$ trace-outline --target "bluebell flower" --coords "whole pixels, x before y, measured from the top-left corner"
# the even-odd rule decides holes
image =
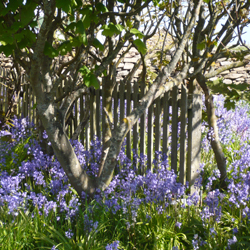
[[[178,222],[177,222],[176,222],[175,226],[179,228],[180,230],[182,223]]]
[[[227,244],[228,249],[231,249],[231,246],[237,242],[237,239],[235,235],[234,234],[233,238],[228,240],[228,246]]]
[[[65,232],[65,236],[70,239],[74,236],[74,234],[70,228],[69,230]]]
[[[119,244],[121,242],[117,241],[112,242],[114,243],[108,244],[107,245],[105,248],[105,250],[118,250]]]

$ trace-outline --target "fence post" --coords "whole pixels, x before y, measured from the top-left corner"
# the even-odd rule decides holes
[[[195,181],[199,174],[198,171],[199,171],[200,163],[201,141],[201,134],[202,112],[202,103],[201,94],[193,94],[192,96],[191,105],[191,109],[188,110],[188,145],[187,166],[187,180],[189,183],[190,188],[190,192],[191,194],[198,190],[199,193],[199,190],[195,189],[194,185]]]

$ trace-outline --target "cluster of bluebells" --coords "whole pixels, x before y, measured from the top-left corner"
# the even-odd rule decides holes
[[[17,215],[17,211],[21,206],[24,210],[28,210],[32,207],[37,207],[40,212],[47,215],[51,212],[56,212],[60,221],[62,218],[75,219],[78,214],[81,201],[74,193],[66,175],[55,157],[44,154],[38,142],[31,132],[30,125],[25,118],[20,120],[15,119],[13,128],[9,129],[13,140],[9,142],[0,141],[0,206],[6,205],[10,214]],[[186,186],[178,183],[176,174],[170,170],[167,157],[158,152],[154,165],[154,171],[146,171],[147,157],[133,152],[133,163],[128,159],[123,148],[118,157],[116,174],[107,189],[103,192],[97,192],[95,199],[100,206],[104,206],[106,210],[114,214],[123,214],[131,223],[136,222],[138,210],[141,205],[154,204],[159,214],[171,204],[173,198],[182,200],[185,195],[186,201],[185,206],[191,206],[199,202],[199,197],[196,192],[186,198]],[[207,195],[203,203],[200,216],[205,224],[213,218],[215,222],[221,221],[222,212],[221,203],[241,208],[243,218],[250,218],[249,202],[250,182],[250,175],[249,171],[250,163],[250,148],[249,144],[250,138],[250,122],[249,113],[250,107],[246,104],[240,103],[233,112],[224,109],[222,96],[216,99],[219,132],[221,142],[225,145],[235,139],[236,134],[240,140],[240,150],[233,152],[234,158],[228,169],[229,176],[227,200],[218,189],[212,191],[212,184],[219,176],[219,171],[214,171],[210,177],[206,186]],[[98,175],[98,164],[101,158],[101,143],[97,138],[91,143],[91,148],[88,152],[79,141],[71,141],[81,166],[90,175],[94,177]],[[84,217],[84,228],[87,233],[98,228],[98,222],[92,219],[90,213]],[[16,147],[23,143],[26,157],[22,162],[18,162],[19,152]],[[192,241],[194,249],[206,244],[197,234]],[[10,157],[16,167],[16,171],[5,171]],[[204,136],[203,149],[208,151],[209,138]],[[117,249],[120,242],[113,242],[105,249]],[[74,237],[72,231],[66,231],[65,236],[69,238]],[[228,247],[235,243],[235,237],[228,242]],[[182,228],[181,222],[176,222],[176,227]],[[202,184],[202,178],[197,183],[198,187]],[[83,193],[81,199],[86,199],[87,195]],[[205,123],[202,130],[206,132]],[[232,115],[237,115],[233,120]]]
[[[60,220],[60,213],[64,213],[67,219],[76,217],[79,210],[80,202],[79,198],[74,193],[66,175],[55,157],[44,154],[38,142],[35,137],[26,141],[26,138],[31,137],[31,128],[26,119],[18,120],[14,120],[15,127],[10,131],[14,140],[10,143],[1,142],[1,155],[3,159],[7,158],[11,151],[16,145],[26,142],[24,148],[27,158],[18,165],[17,170],[8,172],[2,170],[6,168],[4,160],[0,164],[1,171],[0,180],[0,205],[6,204],[10,214],[17,214],[18,209],[21,207],[25,210],[30,209],[30,206],[37,207],[41,213],[48,215],[51,211],[57,212],[58,216],[58,220]],[[182,198],[185,193],[185,186],[177,182],[175,173],[169,169],[168,161],[159,154],[158,160],[155,164],[155,172],[148,171],[143,175],[138,174],[132,163],[127,157],[123,148],[118,157],[117,172],[119,172],[113,179],[109,186],[104,193],[97,193],[96,200],[98,202],[108,210],[115,214],[119,211],[136,221],[137,211],[141,204],[154,203],[159,206],[158,211],[161,212],[162,207],[168,206],[173,198]],[[89,175],[96,176],[98,173],[98,163],[101,157],[101,142],[97,139],[92,142],[90,151],[86,151],[81,143],[77,141],[72,142],[76,154],[82,167],[87,171]],[[135,154],[134,159],[140,167],[145,169],[147,162],[145,155],[140,157]],[[86,218],[86,231],[91,231],[94,226],[94,222],[90,219]],[[46,133],[42,136],[46,138]]]
[[[105,249],[106,250],[118,250],[119,244],[121,242],[117,241],[115,241],[112,243],[107,245]]]

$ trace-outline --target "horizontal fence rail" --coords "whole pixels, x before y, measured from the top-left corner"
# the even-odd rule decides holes
[[[185,86],[182,86],[180,90],[175,86],[171,91],[167,92],[162,96],[157,98],[140,119],[138,123],[134,125],[131,131],[127,134],[125,146],[127,157],[134,162],[134,166],[138,167],[138,163],[133,156],[133,151],[147,156],[147,165],[141,166],[139,171],[144,174],[147,169],[152,169],[159,167],[157,163],[159,152],[166,156],[172,168],[179,177],[179,181],[184,184],[187,180],[192,186],[197,176],[200,163],[201,131],[201,116],[202,104],[201,95],[197,94],[189,95]],[[89,109],[89,120],[80,135],[80,139],[86,150],[90,149],[90,142],[96,138],[102,139],[102,134],[105,114],[102,108],[102,101],[103,91],[101,89],[91,91],[89,96],[85,95],[80,96],[74,103],[68,121],[67,131],[70,138],[71,137],[82,119],[86,116],[85,112]],[[19,91],[13,94],[11,88],[13,81],[11,76],[4,68],[0,68],[0,97],[1,103],[0,110],[6,112],[11,101],[14,97],[14,110],[11,112],[19,118],[26,117],[33,123],[38,126],[39,121],[36,110],[36,98],[33,94],[32,89],[25,76],[20,79],[20,86]],[[135,83],[121,84],[116,86],[113,92],[112,101],[112,107],[114,128],[138,105],[139,101],[146,91],[146,85],[139,85]],[[58,87],[57,96],[63,95],[65,83]]]

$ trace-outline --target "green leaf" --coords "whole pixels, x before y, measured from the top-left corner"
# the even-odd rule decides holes
[[[25,26],[33,20],[35,14],[34,12],[37,6],[37,4],[36,3],[32,1],[33,2],[29,2],[29,4],[25,5],[26,6],[22,8],[21,13],[21,22],[23,26]]]
[[[59,55],[58,51],[52,47],[52,45],[47,42],[45,44],[44,50],[44,54],[51,58],[53,58]]]
[[[0,35],[0,43],[5,46],[5,45],[12,44],[13,44],[14,40],[12,36],[10,35]]]
[[[21,0],[10,0],[9,2],[8,0],[7,10],[10,11],[14,12],[21,6],[22,6],[23,1]]]
[[[66,28],[65,30],[66,32],[70,30],[73,32],[74,32],[76,27],[76,23],[75,22],[71,22]]]
[[[75,47],[73,46],[77,47],[81,46],[83,42],[81,37],[77,36],[78,37],[75,37],[72,39],[70,41],[73,47]]]
[[[228,84],[228,86],[234,89],[241,90],[239,91],[244,91],[248,89],[249,85],[250,84],[245,83],[241,83],[239,84]]]
[[[21,23],[19,22],[14,22],[12,26],[11,25],[11,30],[14,32],[18,31],[19,29],[23,27]]]
[[[61,55],[65,55],[70,51],[72,50],[72,43],[71,45],[70,41],[65,41],[59,46],[58,51],[59,51]]]
[[[108,10],[105,5],[99,2],[99,3],[96,4],[96,9],[100,12],[104,12],[102,13],[108,12]]]
[[[79,70],[79,71],[82,75],[83,77],[90,73],[91,72],[89,68],[87,66],[83,65]]]
[[[99,87],[99,83],[95,75],[94,74],[90,74],[89,79],[89,83],[88,83],[90,88],[90,86],[92,86],[96,89],[100,88]],[[85,83],[87,87],[88,85],[86,84],[86,80]]]
[[[78,12],[81,14],[82,14],[83,18],[82,16],[82,21],[85,28],[88,29],[90,26],[90,24],[92,20],[93,10],[92,6],[88,5],[85,8]]]
[[[83,65],[85,66],[82,66],[79,70],[79,71],[82,75],[84,80],[84,82],[87,87],[91,87],[92,86],[96,89],[100,88],[99,87],[99,83],[96,77],[87,66]]]
[[[236,108],[235,107],[235,102],[229,99],[225,99],[224,103],[224,107],[228,110]]]
[[[18,33],[14,35],[15,40],[18,42],[19,42],[23,39],[24,35],[24,33],[22,32],[20,33]]]
[[[138,30],[136,28],[132,28],[130,31],[131,33],[135,35],[140,39],[142,39],[144,36],[144,34],[143,34]]]
[[[0,46],[0,52],[3,52],[7,58],[9,55],[12,55],[13,51],[15,48],[16,47],[12,44],[8,44],[5,46]]]
[[[25,36],[25,40],[26,39],[28,43],[27,42],[27,46],[28,44],[31,45],[36,42],[36,34],[31,31],[32,30],[24,30],[23,32]]]
[[[120,24],[117,24],[115,25],[118,31],[121,32],[126,28],[124,26]]]
[[[109,23],[109,25],[104,25],[101,27],[103,30],[102,34],[103,36],[107,36],[112,37],[113,35],[117,35],[121,33],[120,29],[119,31],[120,27],[119,25],[118,27],[112,23]]]
[[[35,103],[31,109],[34,110],[36,109],[37,105],[37,103]]]
[[[61,8],[64,12],[69,13],[71,10],[71,1],[67,0],[56,0],[56,6],[57,8]]]
[[[146,55],[147,49],[147,48],[144,42],[143,42],[139,39],[137,39],[133,41],[134,45],[137,47],[138,51],[144,55],[145,53]]]
[[[129,20],[131,19],[127,19],[126,22],[126,26],[130,29],[132,29],[133,25],[131,21]]]
[[[202,42],[198,44],[197,45],[197,49],[202,50],[206,48],[206,42]]]
[[[86,34],[84,31],[84,33],[79,35],[79,41],[86,46],[87,46],[88,43]]]
[[[85,33],[85,28],[82,20],[80,20],[76,23],[75,27],[76,25],[76,32],[80,33],[81,34]]]
[[[84,79],[85,84],[87,87],[91,87],[92,86],[96,89],[100,88],[99,87],[99,83],[97,79],[94,74],[89,74],[91,75],[87,75]]]
[[[97,48],[101,51],[104,51],[104,46],[99,40],[95,38],[93,41],[93,46]]]

